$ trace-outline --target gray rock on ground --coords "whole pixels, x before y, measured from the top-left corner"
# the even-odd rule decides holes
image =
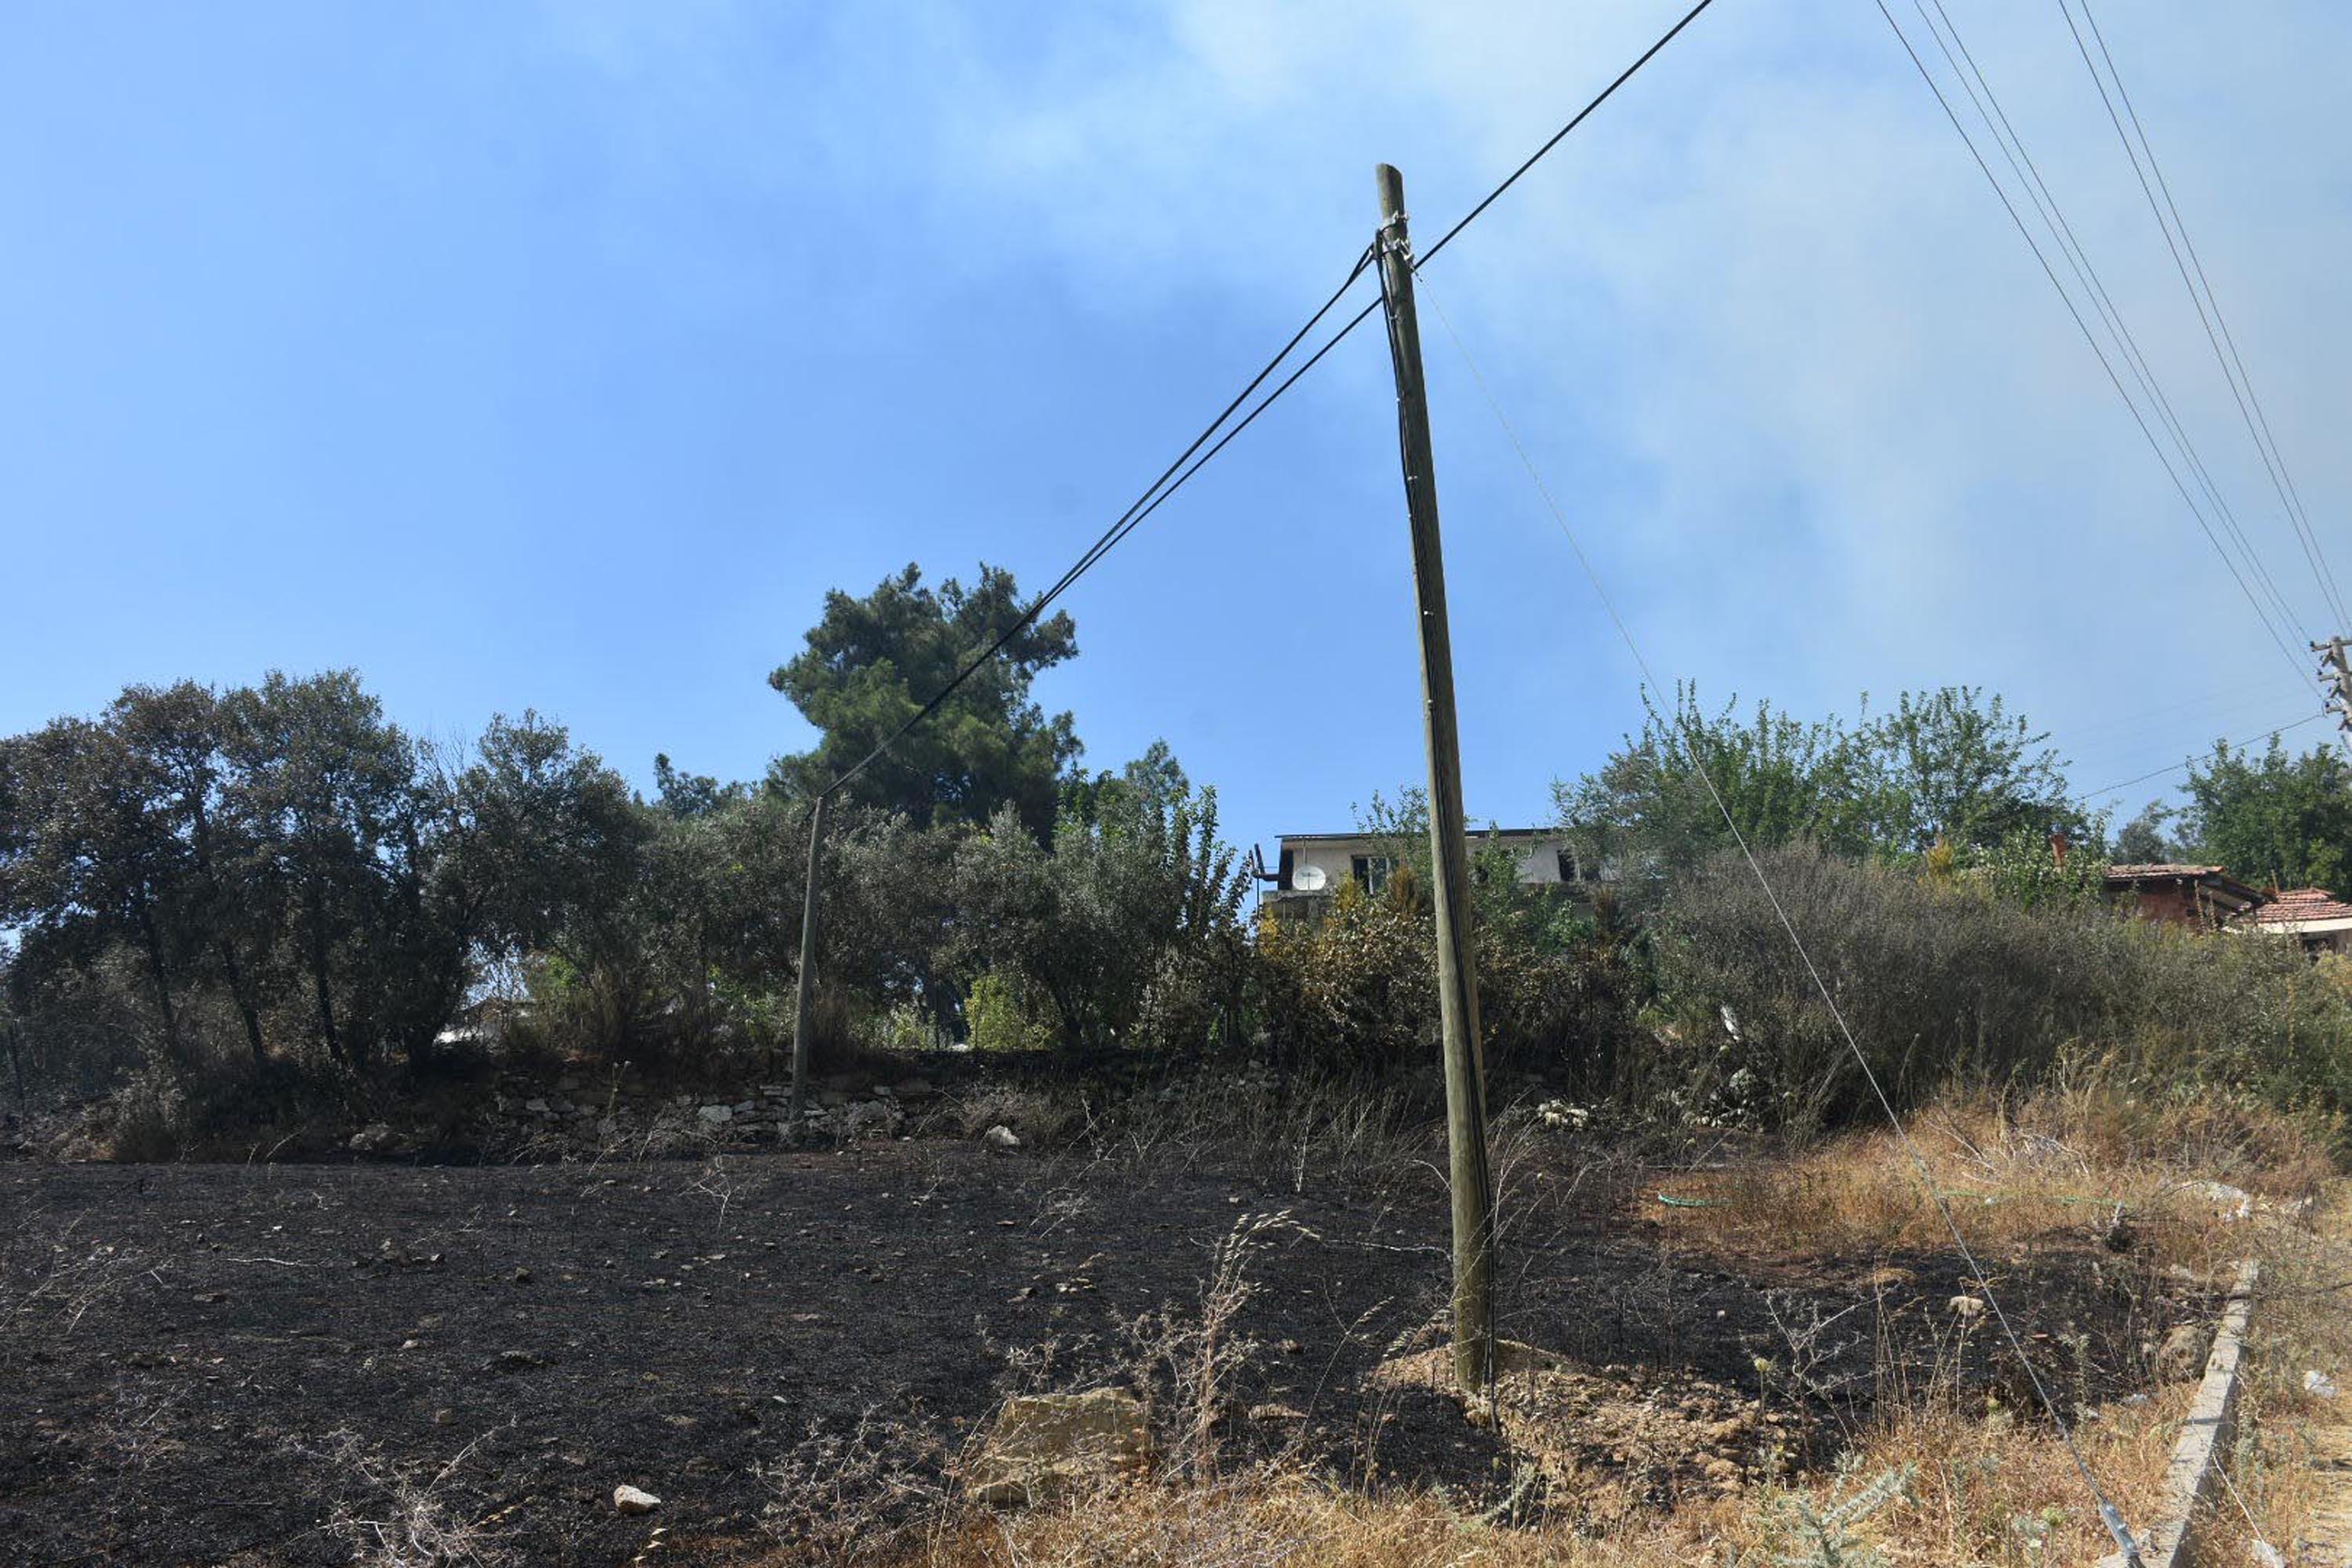
[[[1150,1445],[1143,1405],[1134,1394],[1115,1387],[1081,1394],[1019,1396],[1007,1400],[980,1452],[963,1468],[962,1481],[969,1495],[991,1506],[1025,1506],[1046,1502],[1089,1480],[1139,1473],[1150,1465]]]
[[[399,1146],[399,1135],[387,1123],[376,1122],[368,1125],[351,1137],[347,1145],[351,1152],[364,1156],[379,1156],[394,1152]]]

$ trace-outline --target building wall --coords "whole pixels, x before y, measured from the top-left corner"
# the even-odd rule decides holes
[[[2204,917],[2194,898],[2193,889],[2172,886],[2143,887],[2136,890],[2136,907],[2138,917],[2165,923],[2203,924]]]
[[[1285,843],[1282,850],[1290,856],[1290,889],[1262,886],[1259,900],[1260,913],[1286,921],[1312,921],[1320,919],[1333,897],[1353,879],[1354,857],[1394,853],[1391,841],[1367,837]],[[1561,887],[1559,852],[1568,846],[1565,837],[1548,837],[1528,840],[1510,839],[1517,881],[1524,886]],[[1297,886],[1300,872],[1310,868],[1322,873],[1322,885],[1311,892]],[[1481,835],[1470,835],[1474,855],[1480,845]]]
[[[1292,855],[1291,889],[1300,891],[1298,872],[1310,866],[1324,872],[1323,893],[1334,893],[1350,879],[1354,856],[1387,853],[1387,841],[1370,838],[1286,845]],[[1559,881],[1559,852],[1568,845],[1565,837],[1536,839],[1514,845],[1517,879],[1523,885],[1554,884]],[[1479,835],[1470,836],[1474,855],[1478,847]]]

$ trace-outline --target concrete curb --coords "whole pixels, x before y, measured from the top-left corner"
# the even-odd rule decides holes
[[[2165,1485],[2168,1504],[2164,1520],[2147,1530],[2139,1542],[2142,1568],[2191,1568],[2200,1510],[2213,1489],[2223,1450],[2233,1434],[2247,1332],[2260,1269],[2256,1261],[2242,1261],[2218,1327],[2201,1382],[2168,1466]],[[2101,1568],[2126,1568],[2122,1553],[2102,1559]]]

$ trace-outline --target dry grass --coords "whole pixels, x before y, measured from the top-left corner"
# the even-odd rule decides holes
[[[310,1456],[331,1471],[336,1501],[322,1529],[350,1552],[350,1561],[360,1568],[495,1568],[512,1560],[499,1546],[490,1519],[468,1519],[447,1494],[448,1483],[473,1455],[480,1438],[438,1468],[395,1462],[351,1429],[338,1429]]]
[[[2257,1536],[2297,1562],[2294,1545],[2312,1535],[2318,1507],[2345,1508],[2342,1466],[2352,1451],[2352,1321],[2345,1310],[2352,1304],[2352,1182],[2331,1182],[2308,1226],[2280,1222],[2259,1226],[2252,1252],[2263,1263],[2263,1282],[2249,1339],[2253,1352],[2242,1395],[2239,1436],[2228,1458],[2234,1489],[2215,1499],[2208,1522],[2217,1561],[2255,1562],[2250,1547]],[[2307,1388],[2305,1378],[2315,1372],[2345,1391],[2328,1398]]]
[[[2097,1087],[2046,1092],[2017,1102],[1984,1094],[1943,1101],[1911,1120],[1910,1139],[1974,1251],[1986,1261],[2057,1237],[2110,1237],[2147,1268],[2184,1268],[2204,1279],[2223,1280],[2253,1243],[2249,1220],[2273,1218],[2310,1205],[2332,1170],[2321,1131],[2278,1113],[2214,1098],[2163,1102]],[[1849,1137],[1785,1158],[1670,1175],[1660,1191],[1694,1207],[1651,1201],[1681,1242],[1703,1250],[1794,1260],[1949,1250],[1949,1234],[1905,1146],[1890,1131]],[[2241,1188],[2250,1204],[2221,1189]]]
[[[1287,1454],[1234,1471],[1221,1467],[1213,1433],[1235,1343],[1219,1337],[1246,1293],[1247,1238],[1237,1232],[1202,1300],[1202,1323],[1158,1322],[1159,1375],[1137,1383],[1170,1392],[1155,1418],[1183,1459],[1034,1510],[993,1512],[941,1491],[923,1497],[919,1526],[863,1535],[862,1560],[947,1568],[1089,1568],[1162,1563],[1377,1568],[1403,1563],[1557,1564],[1568,1568],[1763,1567],[1772,1563],[1997,1564],[2022,1568],[2098,1561],[2111,1545],[2057,1430],[1962,1381],[1962,1344],[1930,1371],[1881,1369],[1876,1414],[1837,1434],[1843,1451],[1833,1471],[1690,1489],[1675,1507],[1630,1506],[1608,1477],[1558,1465],[1526,1419],[1504,1423],[1523,1479],[1476,1502],[1441,1491],[1377,1491],[1302,1465]],[[2242,1443],[2235,1472],[2266,1538],[2293,1542],[2318,1495],[2309,1431],[2340,1413],[2301,1388],[2308,1367],[2352,1383],[2352,1244],[2317,1244],[2308,1203],[2330,1185],[2326,1130],[2222,1100],[2154,1101],[2095,1083],[2017,1100],[1986,1095],[1947,1100],[1915,1118],[1910,1132],[1979,1257],[1998,1269],[2053,1246],[2079,1254],[2096,1237],[2148,1274],[2182,1268],[2215,1279],[2238,1258],[2264,1258],[2273,1292],[2258,1321],[2256,1376],[2245,1406],[2260,1435]],[[1948,1237],[1908,1154],[1892,1135],[1870,1134],[1722,1169],[1673,1172],[1636,1190],[1643,1216],[1664,1220],[1668,1248],[1791,1264],[1948,1251]],[[2086,1463],[2128,1521],[2145,1531],[2164,1510],[2163,1475],[2194,1384],[2176,1384],[2084,1412],[2074,1430]],[[1261,1145],[1307,1170],[1306,1144],[1396,1158],[1404,1144],[1395,1116],[1319,1108]],[[1546,1140],[1505,1118],[1515,1185],[1528,1192],[1594,1157],[1577,1139]],[[1798,1377],[1809,1324],[1790,1323],[1787,1376]],[[2242,1561],[2246,1530],[2222,1527],[2222,1561]],[[812,1532],[783,1561],[826,1561]],[[2320,1226],[2352,1233],[2352,1200]],[[1660,1206],[1653,1188],[1706,1206]],[[2245,1189],[2243,1207],[2212,1183]],[[1177,1138],[1185,1163],[1205,1153]]]
[[[1756,1568],[1785,1554],[1806,1562],[1801,1500],[1818,1517],[1874,1479],[1909,1471],[1908,1493],[1853,1527],[1853,1535],[1891,1564],[1998,1564],[2021,1568],[2095,1562],[2108,1545],[2061,1445],[2050,1435],[1946,1409],[1871,1435],[1840,1474],[1809,1488],[1762,1487],[1662,1512],[1624,1515],[1597,1529],[1571,1509],[1555,1509],[1528,1525],[1431,1493],[1372,1497],[1286,1468],[1258,1470],[1206,1483],[1129,1484],[1020,1514],[961,1509],[915,1541],[898,1561],[929,1568],[1108,1568],[1115,1564],[1186,1564],[1227,1568],[1287,1563],[1305,1568],[1383,1568],[1426,1563],[1570,1568],[1684,1568],[1699,1563]],[[2085,1454],[2130,1518],[2147,1517],[2186,1393],[2176,1391],[2083,1432]]]

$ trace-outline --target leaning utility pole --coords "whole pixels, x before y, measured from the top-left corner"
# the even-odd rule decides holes
[[[804,885],[803,915],[799,969],[796,983],[795,1015],[788,1114],[790,1142],[798,1142],[803,1133],[813,1006],[814,999],[821,857],[828,794],[822,791],[815,795],[810,821],[810,840]]]
[[[1375,241],[1398,397],[1400,438],[1416,590],[1429,775],[1430,828],[1435,873],[1434,905],[1448,1126],[1454,1274],[1453,1303],[1454,1372],[1464,1387],[1482,1391],[1492,1384],[1495,1363],[1492,1294],[1494,1232],[1486,1142],[1483,1063],[1471,925],[1471,878],[1462,790],[1439,517],[1413,289],[1413,273],[1401,173],[1383,163],[1376,173],[1382,221]]]

